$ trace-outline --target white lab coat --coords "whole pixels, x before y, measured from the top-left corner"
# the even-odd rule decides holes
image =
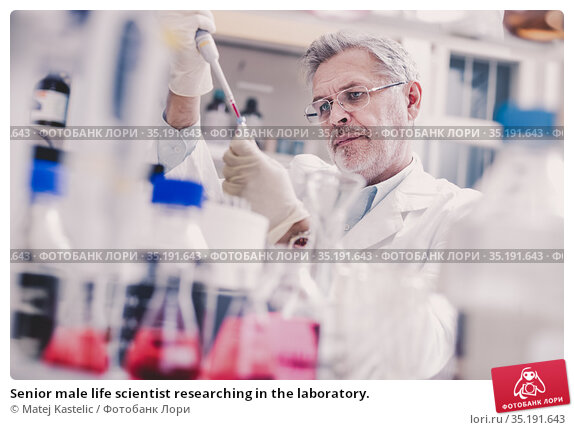
[[[192,147],[193,149],[190,155],[186,157],[184,161],[166,173],[166,177],[172,179],[193,180],[202,184],[207,198],[216,201],[220,200],[223,192],[221,186],[221,181],[218,177],[215,166],[206,143],[204,139],[188,141],[181,139],[186,147]],[[194,125],[199,127],[199,123]],[[158,162],[162,162],[158,158]]]
[[[467,214],[480,196],[479,192],[469,189],[462,189],[444,179],[437,179],[425,172],[419,159],[415,156],[413,169],[407,177],[376,206],[369,211],[344,237],[345,248],[362,249],[415,249],[424,250],[445,248],[450,228],[454,223]],[[428,264],[419,263],[419,268],[431,274],[435,272]]]
[[[363,276],[370,276],[371,286],[367,286],[369,293],[341,291],[334,291],[337,312],[346,313],[345,319],[351,326],[356,319],[370,321],[372,325],[385,325],[385,310],[388,303],[376,303],[377,299],[382,301],[395,300],[393,312],[397,328],[391,333],[371,327],[370,333],[362,333],[359,327],[345,339],[337,339],[336,344],[345,352],[327,351],[328,360],[333,360],[333,354],[338,358],[329,376],[348,379],[379,379],[391,377],[424,379],[436,376],[448,377],[450,372],[444,368],[453,356],[456,333],[456,311],[444,297],[436,292],[436,285],[441,265],[437,262],[414,261],[406,263],[371,263],[355,269]],[[414,250],[438,250],[446,248],[451,226],[467,214],[480,197],[480,193],[470,189],[462,189],[443,179],[436,179],[424,171],[420,159],[415,155],[413,169],[403,181],[361,219],[343,238],[344,248],[356,250],[365,249]],[[297,156],[292,164],[292,180],[315,169],[329,169],[328,165],[311,155]],[[385,348],[404,348],[382,337],[397,336],[402,330],[403,342],[414,342],[399,354],[388,353]],[[404,282],[404,300],[400,300],[401,291],[395,291],[391,298],[389,291],[373,291],[374,288],[385,289],[385,282]],[[390,361],[400,359],[402,363],[392,363],[371,359],[378,354]],[[381,342],[371,342],[377,335],[381,336]],[[356,288],[362,287],[357,280]]]
[[[372,340],[377,336],[377,328],[373,327],[365,336],[352,336],[348,341],[339,339],[337,345],[344,350],[344,354],[330,351],[327,355],[339,357],[333,376],[350,379],[380,379],[394,376],[419,379],[430,378],[438,374],[453,356],[456,330],[456,311],[443,296],[435,291],[440,264],[432,262],[416,262],[405,264],[369,266],[371,274],[379,272],[403,273],[410,279],[416,279],[415,286],[409,281],[410,290],[405,292],[410,298],[403,313],[394,314],[399,327],[416,331],[416,341],[408,354],[400,355],[401,367],[408,370],[407,374],[388,372],[392,365],[377,359],[380,349],[384,348],[385,342],[369,342],[366,346],[360,344],[361,339]],[[408,176],[345,235],[343,244],[348,249],[379,249],[422,250],[445,249],[450,227],[468,212],[480,196],[478,192],[468,189],[462,189],[443,179],[437,179],[425,172],[419,159],[415,156],[415,166]],[[185,178],[200,178],[207,181],[207,193],[212,196],[219,194],[213,163],[209,163],[208,152],[204,140],[199,140],[193,152],[185,161],[170,172],[167,176]],[[295,181],[313,169],[329,169],[333,167],[308,154],[294,158],[290,172],[296,191],[302,184]],[[346,297],[347,305],[346,310],[352,313],[356,310],[358,318],[363,318],[364,309],[378,310],[370,295],[353,294],[349,296],[345,291],[340,297]],[[377,318],[385,319],[384,312],[379,312],[370,319],[376,324]],[[412,301],[412,289],[416,289],[417,299]],[[406,329],[404,336],[409,338],[410,332]],[[404,325],[400,319],[408,320]]]
[[[425,250],[445,248],[450,227],[469,212],[480,196],[480,192],[470,189],[462,189],[444,179],[437,179],[424,171],[419,157],[414,153],[412,170],[399,185],[365,215],[343,238],[343,244],[346,249],[410,249]],[[324,162],[317,157],[309,154],[296,156],[290,166],[290,176],[295,188],[296,193],[300,198],[304,194],[305,176],[316,170],[336,170],[335,167]],[[434,278],[440,265],[420,262],[410,266]]]

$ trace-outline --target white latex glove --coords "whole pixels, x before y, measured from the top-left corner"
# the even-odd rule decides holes
[[[233,140],[223,157],[224,164],[223,173],[225,180],[222,185],[224,192],[244,198],[250,202],[253,211],[269,218],[269,228],[268,239],[270,243],[274,244],[286,233],[293,224],[310,216],[301,201],[297,199],[287,171],[284,167],[261,151],[253,140]]]
[[[188,97],[200,96],[209,92],[213,88],[209,64],[203,58],[196,47],[195,36],[198,29],[205,30],[213,34],[216,29],[212,13],[208,11],[162,11],[158,13],[161,28],[172,51],[170,63],[170,74],[169,89],[175,94]]]

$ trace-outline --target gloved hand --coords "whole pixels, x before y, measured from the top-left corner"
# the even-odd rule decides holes
[[[222,185],[224,192],[244,198],[249,201],[253,210],[269,219],[269,229],[268,238],[271,243],[276,243],[290,228],[295,223],[309,217],[309,214],[295,194],[286,169],[261,151],[253,140],[233,140],[223,157],[224,164],[223,173],[225,180]]]
[[[200,96],[209,92],[213,88],[209,64],[203,58],[196,47],[195,36],[198,29],[203,29],[213,34],[216,29],[212,13],[208,11],[160,11],[159,16],[160,24],[168,44],[172,49],[170,64],[170,74],[169,89],[175,94],[188,97]]]

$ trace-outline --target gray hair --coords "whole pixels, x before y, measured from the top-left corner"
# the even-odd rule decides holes
[[[380,67],[377,71],[387,76],[393,81],[416,81],[420,79],[417,67],[410,55],[399,43],[391,39],[381,36],[344,31],[322,35],[312,43],[302,58],[301,63],[305,71],[307,82],[311,82],[319,66],[332,57],[348,49],[360,49],[368,51],[378,60]]]

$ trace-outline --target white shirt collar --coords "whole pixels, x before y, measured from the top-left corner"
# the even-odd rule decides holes
[[[406,178],[411,173],[415,166],[419,162],[418,157],[414,156],[408,165],[395,175],[381,182],[365,187],[361,192],[355,203],[350,209],[347,218],[345,230],[348,231],[355,225],[373,208],[378,204]]]
[[[418,160],[413,156],[412,160],[408,165],[395,175],[388,179],[378,183],[370,186],[371,187],[376,187],[377,191],[373,201],[369,209],[370,210],[378,204],[392,191],[411,173]]]

